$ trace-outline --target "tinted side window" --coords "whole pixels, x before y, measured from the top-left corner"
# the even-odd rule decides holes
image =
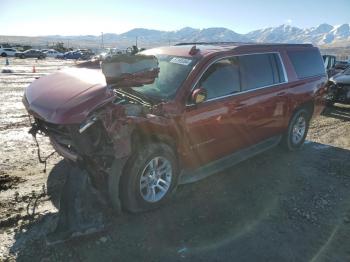
[[[241,74],[241,79],[242,91],[244,91],[266,86],[272,85],[280,81],[279,76],[276,60],[273,55],[269,54],[257,54],[255,55],[250,55],[240,56],[239,59]]]
[[[288,55],[293,65],[295,70],[298,77],[299,78],[305,78],[314,76],[323,75],[325,74],[325,69],[322,57],[317,49],[309,49],[309,50],[287,51]]]
[[[199,87],[205,88],[207,91],[207,99],[210,99],[227,95],[235,93],[240,91],[239,69],[236,57],[231,59],[224,59],[213,64],[206,72],[199,83]]]

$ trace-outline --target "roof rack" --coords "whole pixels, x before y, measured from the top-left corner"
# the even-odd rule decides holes
[[[226,45],[232,44],[230,45],[235,44],[241,44],[239,45],[246,44],[256,44],[252,42],[182,42],[180,43],[175,44],[175,46],[190,45],[213,45],[228,44]]]
[[[279,46],[277,45],[284,46],[298,46],[307,47],[314,46],[311,44],[301,44],[283,43],[272,43],[254,42],[181,42],[183,43],[179,43],[175,44],[175,46],[194,45],[253,45],[257,46],[272,45]]]

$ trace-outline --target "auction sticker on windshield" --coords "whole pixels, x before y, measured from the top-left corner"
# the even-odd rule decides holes
[[[187,66],[193,61],[190,59],[181,58],[177,57],[175,57],[171,59],[170,62],[172,63],[179,64]]]

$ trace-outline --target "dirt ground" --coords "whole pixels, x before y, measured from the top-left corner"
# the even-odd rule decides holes
[[[47,194],[46,180],[52,169],[58,171],[62,163],[61,158],[56,155],[48,160],[47,173],[43,173],[44,165],[38,163],[35,146],[28,132],[28,119],[21,101],[25,87],[37,77],[67,66],[73,62],[48,59],[39,62],[34,59],[10,59],[11,74],[0,73],[0,218],[0,261],[14,260],[23,261],[350,261],[350,107],[339,105],[328,109],[312,123],[306,144],[298,152],[288,153],[279,148],[275,148],[218,174],[196,183],[179,187],[172,201],[161,209],[138,215],[124,214],[115,218],[105,232],[55,245],[46,245],[45,235],[53,229],[52,219],[57,212]],[[52,149],[45,138],[40,138],[44,155],[51,153]],[[0,58],[0,69],[5,68],[5,59]],[[32,73],[33,64],[36,68],[36,73]]]

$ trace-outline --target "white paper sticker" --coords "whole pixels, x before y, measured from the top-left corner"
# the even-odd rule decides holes
[[[175,57],[171,59],[170,62],[172,63],[184,65],[186,66],[190,64],[192,60],[183,58]]]

